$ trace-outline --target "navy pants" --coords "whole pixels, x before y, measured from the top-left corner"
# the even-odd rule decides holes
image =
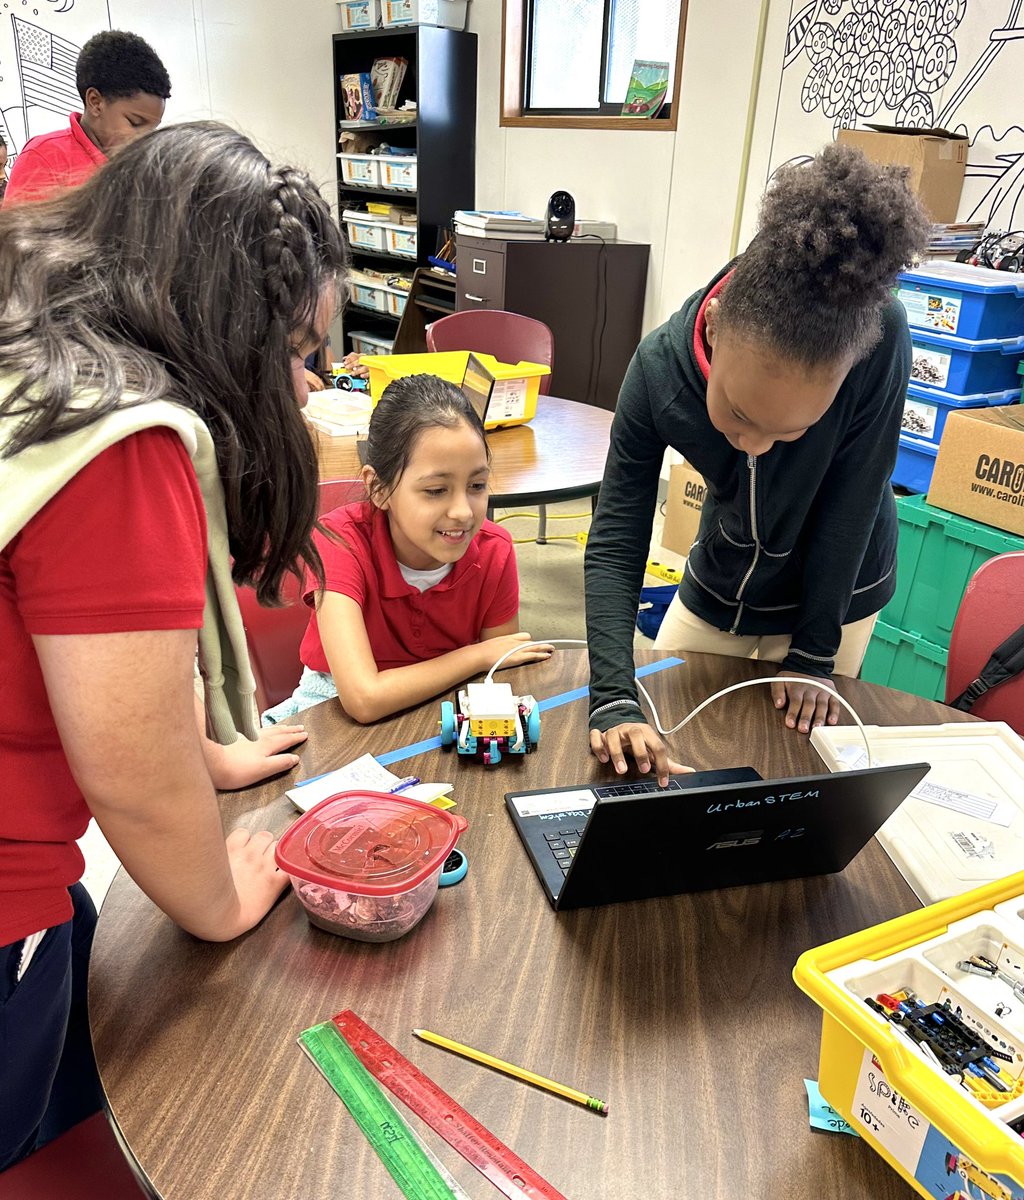
[[[0,1172],[102,1107],[103,1098],[93,1054],[87,1015],[87,976],[89,959],[97,912],[84,886],[75,883],[69,890],[75,908],[72,920],[48,930],[20,981],[17,977],[23,942],[0,948]]]

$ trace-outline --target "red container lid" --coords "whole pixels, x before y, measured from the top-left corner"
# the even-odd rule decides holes
[[[274,855],[278,866],[289,874],[336,890],[369,895],[392,895],[409,891],[440,868],[468,823],[464,818],[408,798],[369,791],[350,791],[325,799],[302,815],[280,838]]]

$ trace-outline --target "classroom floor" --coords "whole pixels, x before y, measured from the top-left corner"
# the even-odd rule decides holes
[[[539,638],[585,638],[583,586],[583,546],[574,535],[588,529],[590,524],[589,501],[583,500],[548,507],[548,536],[559,536],[543,545],[530,540],[536,536],[537,519],[529,517],[515,517],[501,522],[518,543],[516,547],[521,589],[520,628]],[[80,844],[87,864],[82,881],[99,907],[119,864],[95,823],[91,824]],[[683,561],[659,547],[662,518],[660,512],[655,519],[652,549],[661,560],[676,567]],[[634,645],[647,648],[653,644],[637,631]],[[509,510],[498,510],[495,515],[501,519]]]

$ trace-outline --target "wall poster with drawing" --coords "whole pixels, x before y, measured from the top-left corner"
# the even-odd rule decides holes
[[[30,137],[66,126],[69,113],[81,110],[82,104],[75,85],[75,64],[82,45],[93,34],[112,27],[108,0],[2,0],[0,7],[0,131],[7,142],[12,159]]]
[[[784,163],[806,159],[842,129],[874,124],[935,127],[968,134],[968,163],[958,217],[962,221],[982,221],[995,229],[1021,229],[1024,217],[1024,0],[789,0],[784,46],[776,44],[777,82],[761,88],[761,110],[771,125],[766,156],[768,177]],[[771,48],[765,58],[765,79],[770,75]]]

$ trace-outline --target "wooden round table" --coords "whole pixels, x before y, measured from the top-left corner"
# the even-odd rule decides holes
[[[492,431],[487,435],[492,455],[490,508],[549,503],[596,496],[602,480],[613,414],[606,410],[559,397],[541,395],[535,417],[527,424]],[[316,431],[321,479],[356,478],[361,468],[356,437],[332,437]]]
[[[874,839],[841,874],[556,913],[550,908],[504,808],[504,792],[610,777],[586,751],[586,703],[577,699],[545,712],[538,751],[491,769],[432,749],[395,765],[396,772],[449,781],[469,826],[461,842],[470,863],[465,881],[442,891],[422,922],[404,938],[383,945],[350,941],[312,927],[290,891],[256,930],[228,945],[202,943],[179,930],[120,871],[99,916],[90,974],[91,1022],[98,1063],[114,1121],[154,1194],[170,1200],[387,1200],[399,1192],[341,1102],[294,1044],[299,1032],[350,1007],[556,1187],[572,1200],[649,1200],[688,1196],[720,1200],[752,1197],[913,1199],[910,1187],[860,1139],[810,1132],[802,1079],[817,1078],[821,1012],[793,985],[791,971],[801,951],[915,909],[918,902]],[[370,751],[379,753],[437,735],[436,702],[366,728],[352,724],[333,700],[302,714],[311,736],[291,777],[221,798],[225,823],[283,831],[296,815],[283,789]],[[721,700],[673,742],[677,756],[699,768],[752,765],[768,779],[819,773],[822,767],[806,737],[785,731],[765,688],[748,688]],[[724,684],[775,672],[771,665],[697,654],[644,680],[663,714],[678,716]],[[607,1118],[416,1041],[413,1027],[431,1028],[609,1100]],[[841,680],[839,689],[869,723],[934,723],[968,718],[935,703],[858,681]],[[585,652],[560,650],[548,663],[504,674],[515,690],[549,697],[587,684]],[[427,1129],[427,1140],[471,1197],[497,1195],[473,1170]],[[638,662],[661,657],[641,650]]]

